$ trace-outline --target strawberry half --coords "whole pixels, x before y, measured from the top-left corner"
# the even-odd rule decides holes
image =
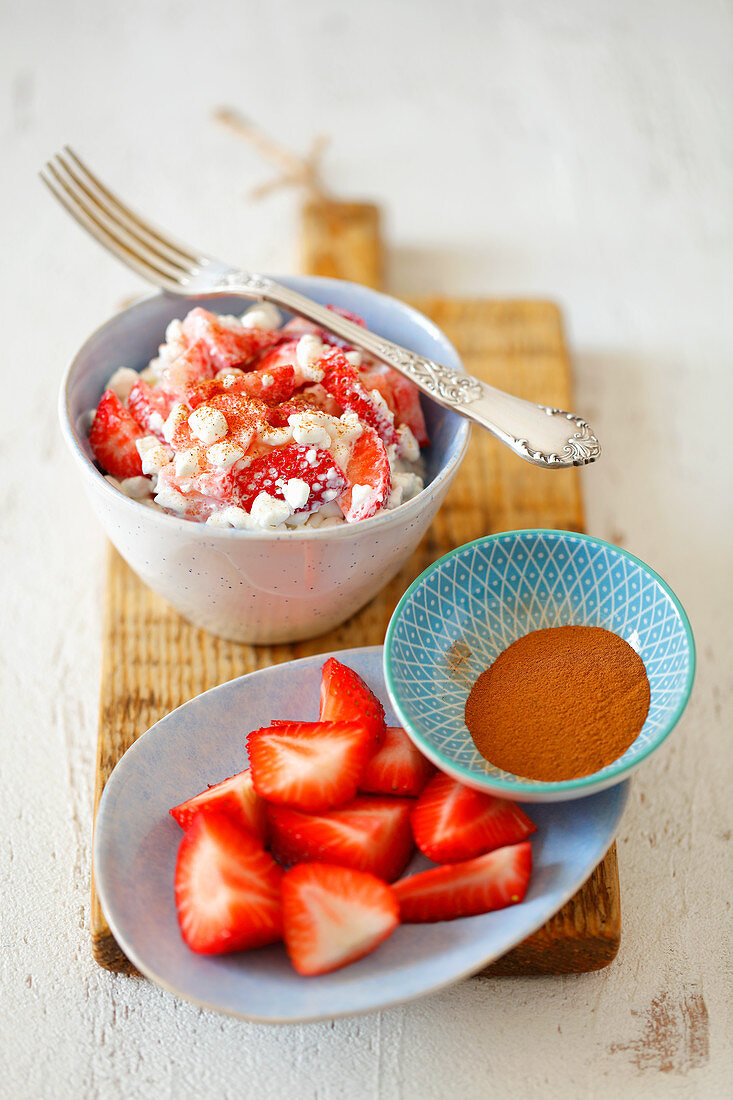
[[[411,430],[417,442],[421,447],[426,446],[430,443],[424,416],[419,397],[420,392],[413,382],[396,371],[389,369],[393,403],[395,414],[395,423],[400,424],[406,424]]]
[[[412,815],[412,828],[418,848],[431,860],[442,863],[449,863],[472,858],[488,851],[523,841],[536,830],[536,826],[517,804],[472,789],[439,772],[423,790]]]
[[[383,741],[385,726],[384,709],[381,703],[360,676],[350,668],[332,657],[325,662],[322,669],[320,693],[320,721],[343,722],[360,721],[368,727],[373,739],[373,745],[378,745]]]
[[[435,771],[435,766],[422,755],[401,727],[386,727],[383,743],[369,761],[359,785],[361,791],[393,795],[418,796]]]
[[[183,335],[190,344],[202,341],[215,368],[220,369],[240,365],[247,362],[263,349],[272,345],[280,340],[280,332],[230,325],[223,321],[216,315],[198,307],[190,311],[182,323]]]
[[[123,479],[142,475],[142,463],[136,447],[136,440],[142,438],[145,434],[114,392],[107,389],[99,402],[89,434],[89,442],[95,458],[103,470],[115,477]]]
[[[517,845],[505,847],[468,861],[446,865],[412,875],[395,883],[393,888],[399,903],[401,920],[406,923],[443,921],[485,913],[519,903],[525,897],[532,869],[532,853],[529,841]]]
[[[326,308],[345,319],[363,328],[367,327],[365,320],[359,315],[333,304],[327,304]],[[353,345],[345,340],[332,333],[327,332],[322,329],[318,332],[323,343],[325,343],[343,350],[353,350]]]
[[[352,366],[341,352],[334,352],[319,361],[319,366],[325,369],[322,384],[327,391],[332,394],[342,407],[356,413],[361,421],[374,429],[387,446],[391,444],[399,446],[400,441],[390,415],[375,400],[372,393],[363,384],[356,369]]]
[[[361,720],[355,721],[331,721],[312,723],[289,723],[262,728],[249,734],[247,743],[253,782],[257,793],[268,801],[281,805],[290,805],[308,812],[319,812],[350,801],[356,794],[358,784],[373,746],[373,733]]]
[[[250,770],[246,770],[212,786],[188,800],[170,809],[169,812],[183,829],[188,829],[196,813],[217,811],[224,814],[248,830],[264,844],[267,827],[264,802],[255,791]]]
[[[186,402],[192,410],[216,396],[240,394],[264,401],[276,403],[286,400],[292,395],[295,383],[294,368],[290,365],[278,365],[265,370],[252,370],[246,373],[193,382],[186,389]]]
[[[318,862],[331,863],[371,873],[389,882],[397,878],[405,869],[414,849],[414,843],[410,826],[410,814],[413,804],[412,799],[360,796],[340,807],[320,814],[304,814],[287,806],[268,806],[267,813],[273,854],[281,863]]]
[[[196,341],[168,364],[163,371],[162,378],[158,388],[171,402],[175,400],[183,400],[188,387],[198,382],[212,378],[215,371],[206,347],[203,341]]]
[[[366,427],[355,443],[346,470],[347,490],[337,499],[347,522],[354,522],[369,518],[377,513],[389,500],[392,487],[391,469],[384,443],[373,429]],[[360,486],[357,492],[355,486]]]
[[[128,397],[127,407],[134,420],[146,434],[152,434],[163,440],[163,426],[170,410],[170,401],[162,394],[156,391],[142,379],[138,379],[133,386]]]
[[[287,499],[286,491],[288,483],[294,479],[304,483],[308,494],[293,512],[309,512],[322,504],[336,499],[346,486],[346,479],[328,451],[305,444],[290,443],[256,459],[242,471],[233,475],[241,507],[250,510],[259,493],[263,492],[282,500]]]
[[[294,367],[288,363],[265,369],[258,369],[247,372],[242,380],[242,387],[249,396],[257,398],[272,404],[276,404],[288,400],[294,392],[296,381]]]
[[[297,865],[285,874],[282,882],[283,936],[288,954],[298,974],[308,976],[328,973],[363,957],[372,951],[392,933],[399,923],[398,905],[391,888],[373,875],[338,866],[312,863]]]
[[[200,813],[195,815],[181,842],[175,870],[175,901],[183,939],[192,950],[204,954],[218,954],[248,949],[277,941],[282,937],[282,910],[280,892],[282,871],[253,835],[222,813]]]

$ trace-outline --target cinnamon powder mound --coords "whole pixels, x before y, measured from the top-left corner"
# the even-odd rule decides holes
[[[646,719],[650,702],[650,687],[643,661],[628,643],[614,633],[599,627],[568,626],[535,630],[511,644],[475,682],[465,705],[465,722],[479,751],[491,764],[517,776],[544,781],[570,780],[590,774],[618,759],[635,740]]]

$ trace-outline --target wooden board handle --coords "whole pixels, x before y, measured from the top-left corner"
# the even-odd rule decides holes
[[[383,269],[383,254],[380,230],[380,210],[375,204],[360,202],[335,202],[324,199],[307,201],[302,209],[299,261],[300,269],[305,273],[347,280],[377,288],[381,286]]]

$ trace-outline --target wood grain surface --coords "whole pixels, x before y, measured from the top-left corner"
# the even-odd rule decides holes
[[[334,202],[324,199],[305,202],[302,209],[299,245],[299,265],[302,271],[317,275],[343,279],[374,287],[381,287],[383,267],[383,250],[380,223],[380,210],[375,204],[362,202]]]
[[[543,471],[522,462],[486,434],[475,429],[466,457],[447,499],[426,536],[403,569],[370,604],[335,631],[294,645],[252,647],[216,639],[185,622],[159,597],[141,583],[112,548],[109,557],[96,786],[96,802],[117,760],[139,735],[167,712],[204,690],[239,675],[294,658],[350,647],[381,643],[394,606],[409,583],[433,560],[462,543],[493,531],[539,526],[580,531],[584,520],[576,471]],[[459,349],[468,370],[518,394],[561,407],[572,407],[569,366],[558,308],[549,302],[428,299],[411,303],[432,317]],[[538,932],[483,972],[490,975],[586,972],[607,965],[617,953],[620,935],[619,887],[615,846],[572,900]],[[108,970],[134,971],[111,935],[93,889],[91,919],[93,956]]]

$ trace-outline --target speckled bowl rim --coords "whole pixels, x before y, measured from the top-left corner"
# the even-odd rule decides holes
[[[74,355],[64,374],[59,391],[58,412],[63,437],[74,458],[81,466],[83,475],[91,478],[104,493],[113,494],[115,501],[130,512],[130,522],[134,525],[144,514],[146,523],[161,524],[170,532],[175,526],[179,532],[190,536],[194,530],[201,529],[202,537],[216,541],[232,539],[251,542],[304,541],[308,542],[354,537],[356,532],[370,531],[377,537],[380,530],[405,523],[423,508],[427,493],[433,492],[445,482],[452,480],[465,456],[471,433],[471,423],[465,419],[455,428],[458,448],[453,456],[415,497],[391,511],[354,523],[320,529],[301,528],[284,532],[255,531],[218,527],[197,523],[146,506],[115,489],[91,461],[81,446],[72,422],[69,405],[69,386],[80,359],[90,344],[107,328],[140,305],[158,298],[175,301],[187,299],[247,297],[227,291],[189,296],[171,296],[160,290],[140,296],[124,308],[110,316],[90,334]],[[395,297],[350,281],[318,276],[275,276],[270,277],[286,281],[291,278],[306,279],[317,284],[333,286],[337,297],[339,285],[355,287],[375,298],[394,303],[420,327],[448,348],[455,356],[460,370],[465,371],[460,356],[452,343],[437,325],[418,310]]]
[[[435,561],[415,579],[402,596],[394,611],[386,632],[383,657],[385,682],[393,706],[413,742],[436,765],[457,779],[491,793],[503,793],[510,797],[533,796],[539,801],[543,795],[560,800],[570,792],[591,794],[621,782],[664,742],[679,720],[689,700],[695,676],[696,654],[693,632],[687,615],[679,599],[664,579],[644,561],[633,554],[600,538],[583,533],[553,529],[534,528],[498,533],[481,537],[456,548]],[[618,554],[641,568],[668,596],[676,610],[685,631],[689,653],[688,674],[679,702],[666,725],[645,749],[630,762],[611,765],[612,770],[599,779],[597,772],[578,779],[553,782],[511,782],[492,776],[486,776],[451,760],[420,732],[401,705],[392,667],[392,650],[396,627],[411,596],[433,573],[442,569],[443,565],[468,549],[492,543],[514,541],[533,536],[587,542]]]

